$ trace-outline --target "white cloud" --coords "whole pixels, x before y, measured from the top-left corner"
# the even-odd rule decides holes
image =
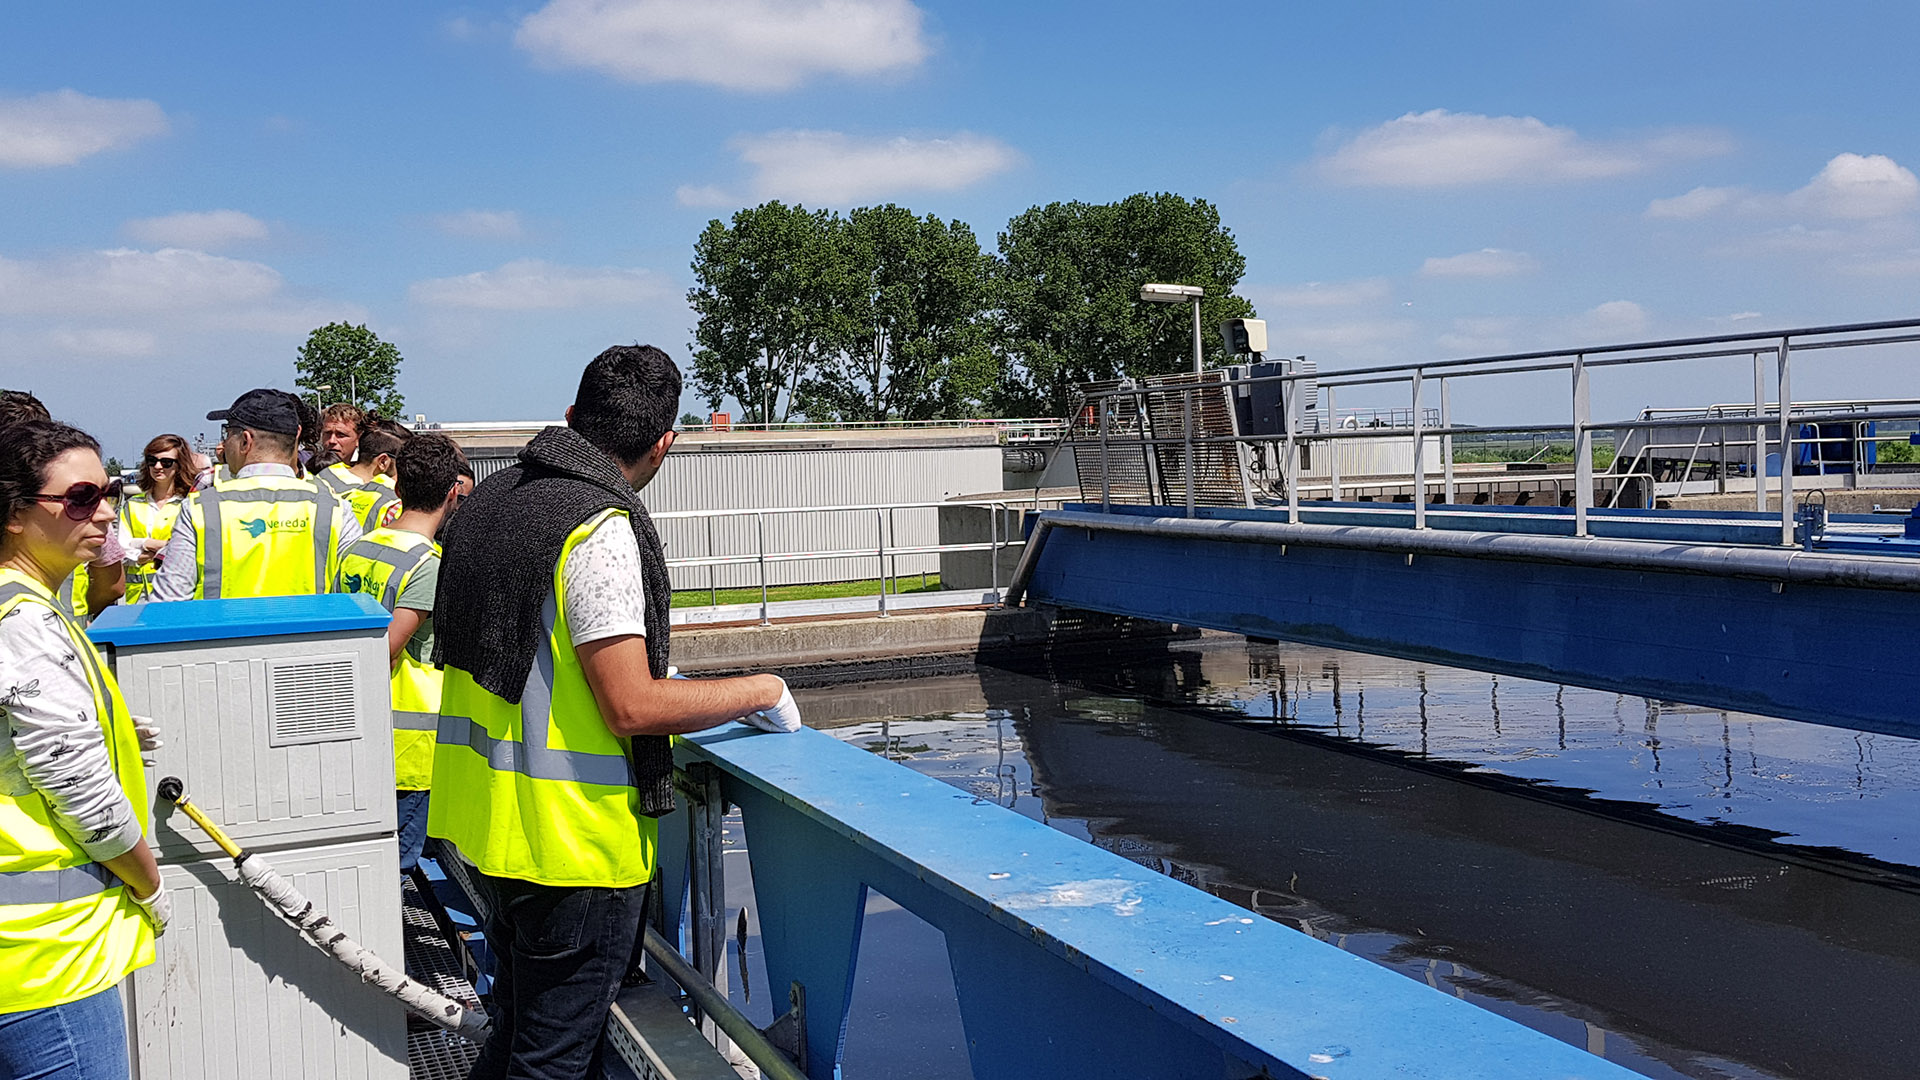
[[[517,212],[509,210],[467,210],[459,212],[435,216],[434,223],[439,230],[450,235],[472,238],[512,239],[524,236],[524,228]]]
[[[99,328],[71,329],[61,328],[52,331],[45,336],[45,343],[58,352],[75,357],[108,358],[130,358],[151,355],[159,344],[156,335],[149,331],[133,329]]]
[[[1806,185],[1787,194],[1757,193],[1738,187],[1698,187],[1682,195],[1652,201],[1645,212],[1648,218],[1697,219],[1725,212],[1755,217],[1805,217],[1861,221],[1899,217],[1920,206],[1920,178],[1887,156],[1841,153],[1832,158]]]
[[[168,132],[170,122],[156,102],[142,99],[108,99],[91,97],[68,89],[24,97],[0,98],[0,168],[36,168],[70,165],[98,153],[127,146]]]
[[[1269,336],[1273,354],[1329,354],[1321,359],[1322,366],[1391,361],[1401,359],[1400,345],[1415,335],[1418,326],[1411,320],[1353,320],[1330,323],[1269,325]]]
[[[1356,135],[1317,162],[1319,174],[1335,183],[1357,186],[1423,188],[1503,182],[1538,183],[1604,178],[1638,172],[1664,160],[1724,153],[1729,142],[1717,133],[1701,131],[1671,132],[1637,142],[1602,143],[1584,138],[1570,128],[1552,126],[1534,117],[1490,116],[1435,109],[1404,115]]]
[[[1573,329],[1578,334],[1590,338],[1605,338],[1609,340],[1622,340],[1644,331],[1650,320],[1644,309],[1636,303],[1626,300],[1615,300],[1600,304],[1584,313],[1573,321]]]
[[[1429,257],[1423,262],[1420,272],[1421,276],[1443,278],[1488,278],[1512,276],[1533,272],[1538,269],[1538,261],[1528,253],[1489,248],[1447,257]]]
[[[1703,217],[1724,209],[1742,195],[1740,188],[1698,186],[1682,195],[1652,200],[1645,211],[1645,216],[1652,219],[1688,220]]]
[[[649,270],[633,268],[584,268],[563,266],[528,258],[507,263],[496,269],[453,277],[416,281],[409,289],[410,300],[425,306],[510,311],[543,310],[643,304],[677,297],[677,291],[664,276]]]
[[[270,298],[282,288],[282,277],[268,265],[189,250],[169,248],[151,252],[131,249],[99,251],[39,261],[0,260],[0,313],[23,315],[120,315],[229,308]]]
[[[931,50],[922,33],[923,12],[908,0],[553,0],[522,20],[514,40],[538,61],[555,67],[582,67],[635,83],[678,81],[701,83],[737,90],[768,91],[791,89],[814,75],[871,76],[918,65]]]
[[[1920,202],[1920,179],[1887,156],[1843,153],[1831,159],[1807,185],[1787,197],[1791,204],[1828,217],[1859,220],[1892,216],[1907,212]]]
[[[183,212],[157,217],[130,220],[122,227],[127,235],[138,242],[152,246],[210,250],[243,241],[263,239],[268,235],[268,225],[253,216],[237,210],[215,210],[203,212]]]
[[[676,191],[676,198],[681,205],[691,207],[710,207],[734,205],[741,201],[731,193],[716,185],[680,185]]]
[[[1350,306],[1380,301],[1390,297],[1391,285],[1385,278],[1368,278],[1334,283],[1311,282],[1264,291],[1253,290],[1263,307],[1298,308],[1317,308]]]
[[[758,170],[749,185],[752,199],[780,198],[791,201],[836,205],[916,191],[948,191],[963,188],[1011,168],[1020,158],[1012,148],[994,138],[963,131],[945,138],[894,138],[858,139],[840,132],[791,130],[737,137],[732,143],[742,161]],[[716,187],[682,186],[678,197],[684,205],[722,205],[743,201]]]

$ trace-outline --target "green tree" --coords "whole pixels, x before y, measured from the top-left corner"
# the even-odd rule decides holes
[[[696,283],[686,297],[696,317],[693,348],[695,387],[715,409],[729,396],[740,402],[745,423],[781,422],[793,418],[801,390],[844,336],[846,267],[841,246],[836,240],[837,216],[772,201],[734,213],[731,224],[712,219],[696,242],[692,268]]]
[[[324,403],[352,400],[364,408],[389,418],[400,418],[404,411],[404,399],[395,386],[402,358],[395,345],[383,341],[365,326],[339,322],[314,329],[298,351],[296,362],[296,382],[307,394],[318,394]]]
[[[1198,285],[1207,290],[1201,308],[1209,364],[1217,366],[1229,360],[1214,330],[1220,320],[1254,315],[1252,303],[1232,292],[1245,271],[1245,259],[1211,203],[1167,193],[1142,194],[1112,204],[1058,203],[1032,208],[1011,220],[1000,237],[995,270],[999,315],[995,341],[1004,369],[993,396],[1001,415],[1063,415],[1072,407],[1078,384],[1122,375],[1141,376],[1189,370],[1192,356],[1192,317],[1189,305],[1141,302],[1138,289],[1147,282]]]
[[[811,417],[866,421],[948,418],[973,413],[992,381],[994,366],[983,323],[989,292],[991,264],[968,225],[960,221],[944,222],[932,214],[920,219],[905,207],[890,205],[856,208],[832,229],[844,270],[837,302],[838,349],[801,388],[802,409]]]

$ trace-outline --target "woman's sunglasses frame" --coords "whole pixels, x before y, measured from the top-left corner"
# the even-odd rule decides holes
[[[71,485],[65,493],[55,494],[39,493],[30,497],[35,501],[46,502],[56,502],[64,504],[63,512],[68,519],[77,522],[85,522],[93,517],[99,504],[109,496],[108,487],[87,482]]]

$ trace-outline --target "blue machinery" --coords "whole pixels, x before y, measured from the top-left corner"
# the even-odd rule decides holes
[[[877,890],[944,932],[974,1076],[980,1080],[1027,1078],[1178,1078],[1325,1077],[1337,1080],[1428,1078],[1559,1080],[1634,1076],[1627,1070],[1004,809],[817,732],[763,736],[732,726],[682,740],[676,755],[689,778],[690,805],[660,822],[667,926],[681,923],[681,894],[690,892],[693,963],[710,975],[719,962],[722,919],[713,909],[720,858],[718,821],[728,802],[743,812],[770,984],[802,988],[806,1074],[816,1080],[837,1076],[867,890]]]

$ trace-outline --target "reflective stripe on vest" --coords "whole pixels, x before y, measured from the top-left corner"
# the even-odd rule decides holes
[[[171,499],[164,503],[156,503],[146,493],[137,493],[125,499],[120,513],[127,524],[129,535],[135,540],[154,539],[164,542],[170,538],[179,515],[185,504],[185,499]],[[126,589],[123,601],[128,604],[139,603],[146,599],[158,575],[157,565],[153,560],[128,564],[125,571]]]
[[[627,741],[609,731],[574,651],[560,599],[566,594],[563,574],[567,555],[602,523],[625,513],[611,510],[580,526],[568,537],[552,576],[553,589],[543,607],[544,632],[518,706],[482,689],[467,671],[447,668],[435,752],[428,834],[451,841],[466,859],[485,873],[556,886],[624,887],[644,883],[652,874],[658,824],[640,812],[641,798],[629,758]]]
[[[83,865],[46,870],[0,872],[0,905],[53,904],[95,895],[120,884],[119,879],[98,863],[89,862]]]
[[[336,501],[332,493],[314,484],[289,477],[249,477],[197,492],[185,513],[199,512],[195,521],[200,569],[197,598],[246,597],[331,592],[333,555],[336,544],[335,517]],[[270,564],[253,566],[250,580],[230,582],[227,562],[233,543],[226,531],[229,514],[245,506],[274,506],[299,503],[312,505],[307,531],[311,550],[312,584],[296,577],[286,560],[294,558],[285,544],[269,547]],[[255,486],[256,480],[291,482],[299,487]],[[253,523],[236,518],[233,528],[245,529]]]
[[[155,938],[118,878],[88,856],[71,835],[54,822],[51,806],[38,790],[28,787],[18,794],[0,794],[0,942],[0,1014],[65,1004],[113,987],[132,970],[152,962]],[[149,801],[138,739],[121,695],[101,657],[77,622],[63,616],[60,621],[86,680],[114,774],[129,803],[143,814]],[[53,594],[17,570],[0,570],[0,618],[24,604],[37,604],[59,613]]]
[[[393,666],[390,682],[395,780],[397,790],[427,790],[430,786],[442,683],[442,672],[420,661],[404,648]],[[338,591],[374,595],[385,609],[393,612],[413,573],[439,548],[430,538],[409,532],[381,527],[351,545],[342,558],[336,580]]]

